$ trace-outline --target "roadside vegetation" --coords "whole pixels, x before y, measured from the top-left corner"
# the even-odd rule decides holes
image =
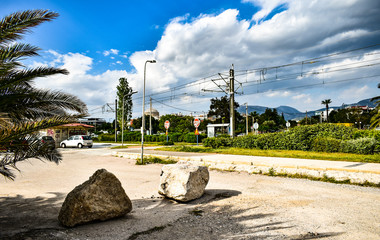
[[[203,145],[206,147],[216,148],[225,147],[231,147],[247,149],[274,150],[296,150],[334,153],[339,152],[346,153],[371,155],[380,153],[380,131],[372,130],[359,130],[355,128],[343,126],[344,125],[326,124],[320,124],[300,126],[294,127],[287,131],[283,132],[268,133],[256,135],[251,135],[239,137],[233,139],[224,137],[220,138],[208,138],[203,141]]]
[[[190,152],[205,153],[214,153],[225,154],[240,155],[255,156],[272,157],[295,158],[306,159],[323,160],[338,161],[359,162],[376,163],[380,163],[380,154],[369,155],[365,155],[344,153],[335,153],[315,152],[311,151],[289,150],[271,150],[249,149],[237,148],[229,147],[215,148],[200,146],[176,146],[172,147],[162,147],[155,150],[168,151]]]
[[[136,165],[140,165],[152,164],[173,164],[177,163],[177,161],[169,158],[164,158],[154,157],[148,156],[150,157],[144,157],[144,163],[142,164],[141,162],[141,158],[137,158],[136,161]]]
[[[359,130],[355,128],[332,124],[322,124],[299,126],[292,128],[288,131],[284,132],[267,133],[258,135],[251,135],[239,137],[232,139],[228,136],[224,136],[215,138],[207,138],[203,140],[203,147],[178,146],[167,148],[160,148],[159,150],[175,151],[215,153],[258,156],[277,157],[296,158],[341,161],[364,162],[380,163],[380,131],[372,130]]]

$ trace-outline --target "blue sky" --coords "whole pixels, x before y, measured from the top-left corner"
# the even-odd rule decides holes
[[[232,63],[237,73],[236,79],[242,83],[244,94],[236,96],[237,102],[272,107],[288,105],[303,111],[321,108],[322,99],[330,98],[334,106],[380,95],[376,87],[379,82],[379,45],[343,54],[338,53],[380,43],[380,2],[369,0],[335,1],[327,0],[310,1],[290,0],[155,1],[110,1],[2,0],[1,17],[13,12],[28,9],[48,9],[59,13],[60,17],[51,22],[42,24],[22,40],[42,48],[41,57],[30,59],[25,62],[28,66],[46,65],[67,68],[71,75],[36,80],[36,86],[60,90],[74,94],[86,102],[93,117],[105,117],[108,121],[112,116],[99,111],[102,105],[114,102],[119,77],[127,77],[133,89],[140,92],[134,96],[133,117],[141,116],[141,99],[144,62],[148,59],[156,59],[157,63],[147,65],[147,95],[156,100],[153,107],[159,110],[161,114],[176,112],[186,113],[208,111],[211,97],[221,97],[220,93],[204,92],[200,89],[215,89],[215,85],[208,76],[228,71]],[[275,69],[269,68],[323,56],[337,54],[332,57],[310,63]],[[179,89],[183,84],[190,84],[187,88]],[[290,80],[285,78],[296,73]],[[261,68],[266,71],[252,71]]]
[[[102,64],[97,64],[93,72],[100,72],[109,69],[122,69],[131,70],[132,68],[126,58],[113,56],[115,59],[123,62],[123,67],[112,65],[114,59],[100,59],[98,55],[112,49],[117,49],[121,55],[127,56],[137,51],[154,50],[164,31],[166,26],[173,17],[189,15],[191,19],[203,14],[217,14],[231,8],[240,8],[239,18],[249,18],[258,8],[250,4],[245,4],[238,1],[215,0],[211,1],[196,0],[192,1],[143,1],[135,0],[119,1],[69,0],[65,1],[53,0],[40,0],[32,1],[22,0],[2,0],[1,16],[17,11],[28,9],[48,9],[59,13],[60,17],[52,22],[43,24],[33,30],[33,34],[28,34],[25,41],[38,46],[45,50],[51,49],[60,53],[74,52],[83,53],[96,59],[102,60]]]

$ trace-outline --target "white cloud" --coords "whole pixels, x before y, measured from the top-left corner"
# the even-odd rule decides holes
[[[130,53],[124,52],[120,57],[128,58],[133,71],[106,71],[98,75],[91,75],[93,59],[78,53],[59,54],[55,52],[51,52],[55,58],[50,64],[66,67],[72,73],[68,76],[58,76],[56,84],[63,89],[67,88],[76,93],[83,95],[93,103],[97,97],[103,101],[114,98],[118,77],[127,77],[133,89],[142,93],[145,61],[151,59],[156,59],[157,63],[146,63],[146,93],[154,93],[191,82],[207,76],[228,70],[232,63],[236,69],[252,69],[280,65],[363,46],[369,42],[378,42],[380,16],[378,12],[380,4],[370,0],[352,0],[348,1],[332,0],[316,0],[312,1],[292,0],[242,0],[261,7],[260,11],[252,14],[251,19],[241,19],[237,9],[228,9],[219,14],[203,14],[193,19],[188,15],[173,18],[166,26],[164,32],[155,49]],[[321,80],[322,75],[303,75],[298,80],[277,82],[272,85],[262,85],[257,89],[287,89],[280,91],[270,91],[263,96],[263,104],[278,97],[281,105],[291,104],[320,107],[321,94],[308,88],[294,92],[293,87]],[[370,60],[370,56],[358,52],[359,57],[348,60],[337,60],[326,63],[319,63],[318,67],[304,65],[305,69],[331,69],[339,64]],[[350,89],[351,82],[342,85],[327,87],[321,90],[329,98],[343,94],[343,89]],[[286,4],[287,9],[267,20],[263,20],[281,4]],[[104,56],[114,57],[119,54],[119,50],[111,49],[103,52]],[[323,74],[325,79],[332,79],[338,76],[345,77],[343,72],[336,72],[336,76]],[[358,97],[365,98],[373,97],[364,91],[360,91]],[[351,76],[362,76],[361,69],[350,72]],[[244,92],[252,93],[256,90],[252,87],[244,87]],[[195,92],[204,86],[194,86],[187,91]],[[296,66],[295,72],[302,70]],[[333,101],[338,101],[345,98],[340,98]]]
[[[298,100],[304,99],[310,96],[309,95],[309,94],[299,94],[291,97],[293,98],[291,99]]]
[[[114,49],[109,49],[111,50],[107,50],[103,52],[104,57],[105,56],[108,56],[112,54],[114,55],[118,55],[119,51],[120,50]]]
[[[93,67],[93,59],[80,53],[57,54],[52,52],[54,58],[51,63],[57,62],[57,59],[61,59],[61,64],[55,67],[66,68],[71,73],[68,75],[55,75],[48,78],[41,78],[36,80],[36,87],[63,91],[77,96],[89,105],[102,105],[108,102],[114,102],[116,91],[115,92],[119,77],[127,76],[127,72],[115,70],[111,71],[109,70],[97,75],[94,75],[90,73]],[[40,63],[35,63],[34,66],[36,66]]]
[[[272,98],[275,97],[287,97],[291,94],[290,93],[289,91],[269,91],[265,93],[265,96]]]

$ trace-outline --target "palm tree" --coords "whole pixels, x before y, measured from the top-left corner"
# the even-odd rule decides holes
[[[44,22],[53,20],[59,14],[45,10],[29,10],[11,14],[3,18],[0,22],[0,152],[0,174],[10,179],[14,179],[15,176],[11,169],[17,169],[16,163],[30,158],[34,158],[51,161],[58,163],[62,158],[59,152],[51,149],[36,140],[38,136],[37,131],[47,128],[75,121],[79,117],[87,115],[86,105],[79,99],[75,96],[57,91],[46,90],[38,89],[33,86],[33,80],[37,78],[46,77],[58,74],[68,74],[68,70],[49,67],[25,68],[20,61],[27,57],[38,56],[38,52],[39,48],[23,43],[16,43],[15,41],[21,39],[23,34],[27,32],[32,28]],[[12,153],[5,152],[12,142],[14,150]]]
[[[375,101],[375,102],[377,105],[375,109],[377,110],[377,112],[371,119],[371,127],[375,127],[380,126],[380,96],[379,96],[372,98],[371,101]],[[380,84],[379,82],[378,87],[380,90]]]
[[[331,99],[326,99],[325,101],[324,99],[321,103],[321,104],[326,106],[327,120],[328,123],[329,121],[329,111],[328,113],[329,108],[329,104],[331,104]]]

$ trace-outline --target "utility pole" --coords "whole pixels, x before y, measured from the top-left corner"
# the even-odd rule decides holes
[[[234,102],[234,90],[235,92],[234,83],[234,67],[232,63],[232,67],[229,72],[229,78],[230,82],[229,86],[230,102],[230,134],[232,138],[234,138],[235,132],[235,121]]]
[[[246,135],[248,135],[248,103],[245,103],[246,107]]]
[[[150,124],[149,135],[152,135],[152,99],[150,96],[150,117],[149,121],[150,119]]]
[[[117,142],[117,99],[115,99],[115,142]]]

